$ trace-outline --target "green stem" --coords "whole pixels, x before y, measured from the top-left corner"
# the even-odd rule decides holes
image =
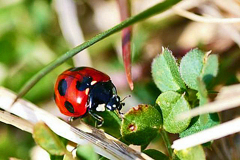
[[[170,157],[172,158],[173,151],[172,150],[170,140],[167,133],[163,128],[161,131],[162,132],[160,132],[163,139],[166,147],[168,151]]]
[[[64,62],[78,53],[94,44],[103,39],[121,30],[126,27],[131,25],[137,22],[145,19],[166,10],[180,1],[181,0],[166,0],[165,2],[159,3],[152,7],[136,15],[129,18],[117,25],[112,28],[97,35],[91,39],[87,41],[67,52],[49,64],[32,77],[21,89],[17,96],[16,100],[15,101],[20,97],[24,96],[40,79],[55,68],[60,65]]]

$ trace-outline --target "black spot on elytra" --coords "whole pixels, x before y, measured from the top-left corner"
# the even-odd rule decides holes
[[[80,91],[84,91],[86,89],[90,87],[92,80],[92,78],[90,77],[83,77],[82,81],[81,82],[79,81],[76,82],[76,89]]]
[[[69,101],[65,101],[64,106],[65,104],[65,108],[71,113],[74,113],[74,109],[72,105]]]
[[[79,71],[85,69],[87,67],[78,67],[74,68],[70,68],[69,71]]]
[[[66,94],[67,87],[67,83],[65,79],[64,79],[60,80],[60,81],[58,85],[58,90],[60,95],[63,96]]]

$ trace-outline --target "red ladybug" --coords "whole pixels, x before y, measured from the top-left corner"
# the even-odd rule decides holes
[[[89,67],[79,67],[77,68],[72,68],[65,71],[60,75],[59,75],[55,85],[55,101],[61,112],[62,113],[68,116],[75,117],[83,117],[86,113],[90,113],[94,118],[101,122],[103,121],[102,117],[96,114],[96,110],[98,112],[105,111],[105,109],[112,111],[117,110],[120,114],[120,111],[124,103],[121,103],[120,98],[117,94],[117,91],[114,85],[111,81],[109,76],[99,71]]]

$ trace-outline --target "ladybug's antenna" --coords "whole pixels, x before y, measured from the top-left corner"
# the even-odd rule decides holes
[[[124,97],[120,102],[122,102],[127,98],[131,97],[131,95],[128,95]]]

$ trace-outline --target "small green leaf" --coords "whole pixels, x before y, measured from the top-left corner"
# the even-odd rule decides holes
[[[209,85],[212,79],[217,76],[218,70],[218,56],[214,54],[213,54],[209,56],[207,55],[205,56],[208,56],[204,59],[206,59],[204,65],[201,76],[203,81],[206,85]]]
[[[153,79],[158,88],[163,92],[172,90],[173,91],[180,91],[186,89],[185,85],[180,75],[178,66],[174,57],[173,56],[171,51],[166,48],[165,47],[162,54],[155,58],[152,64],[152,73]]]
[[[149,150],[145,150],[142,152],[146,154],[155,160],[169,160],[169,159],[166,155],[159,151],[154,149],[147,149]]]
[[[201,78],[206,85],[209,85],[211,81],[214,77],[216,77],[218,70],[218,57],[215,55],[210,55],[209,57],[209,53],[204,54],[203,52],[197,49],[194,49],[187,53],[182,59],[180,65],[180,72],[183,79],[186,84],[192,89],[197,90],[198,88],[197,81],[197,77],[201,77]]]
[[[204,54],[203,52],[197,49],[196,49],[189,51],[182,59],[180,65],[180,72],[183,79],[186,84],[192,89],[198,90],[197,89],[197,81],[196,83],[197,77],[199,77],[200,76],[203,68]]]
[[[204,151],[201,145],[199,145],[194,147],[193,147],[182,150],[176,151],[175,149],[174,152],[174,158],[172,159],[176,160],[174,159],[187,160],[204,160],[206,159]]]
[[[179,121],[174,118],[178,116],[177,115],[183,112],[188,111],[190,110],[190,106],[188,102],[185,98],[185,96],[173,91],[168,91],[161,94],[160,95],[157,99],[156,102],[160,107],[162,111],[163,119],[163,128],[167,131],[171,133],[179,133],[183,131],[187,128],[189,124],[191,119],[190,118],[183,120]]]
[[[158,111],[157,109],[150,105],[146,105],[142,104],[143,105],[137,105],[139,106],[133,108],[128,112],[124,115],[124,118],[122,122],[121,130],[121,134],[123,138],[124,139],[131,144],[140,145],[148,144],[152,139],[156,137],[157,133],[160,129],[162,124],[162,119],[161,115]]]
[[[82,145],[84,146],[79,146],[77,147],[77,151],[76,153],[77,157],[81,160],[98,160],[98,156],[94,151],[93,147],[90,145]]]
[[[37,144],[47,151],[48,153],[52,155],[56,155],[60,156],[65,154],[67,151],[64,144],[57,135],[53,132],[51,130],[45,123],[39,122],[41,123],[37,123],[34,127],[33,133],[33,137]]]

